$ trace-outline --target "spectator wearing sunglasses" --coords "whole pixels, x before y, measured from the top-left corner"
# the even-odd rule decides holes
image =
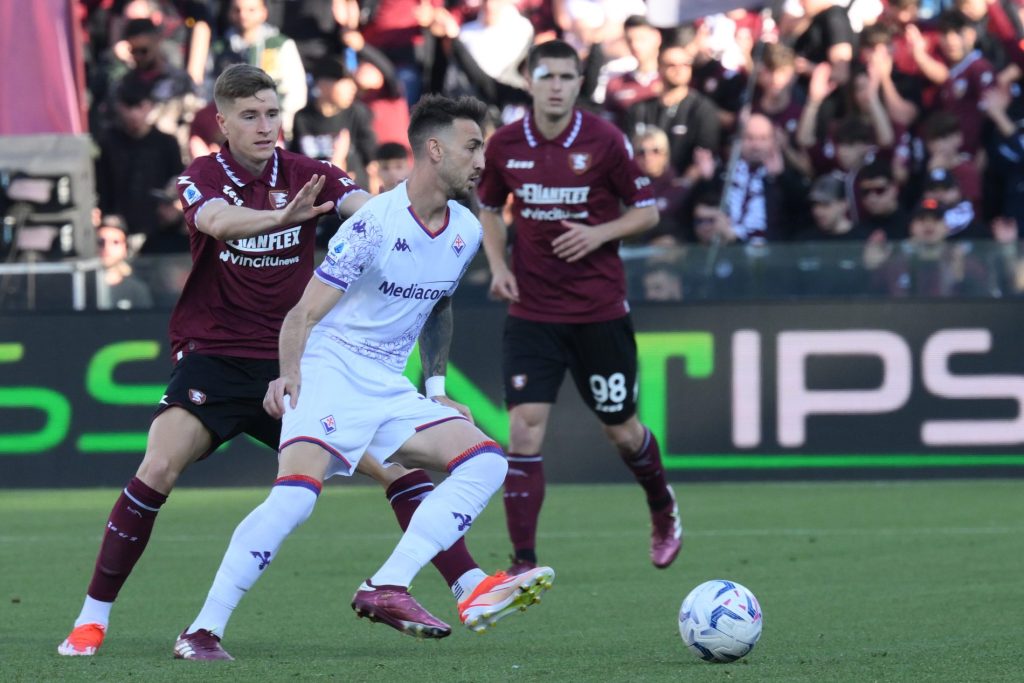
[[[908,236],[909,214],[900,206],[899,195],[899,187],[894,179],[891,163],[884,160],[876,160],[863,168],[858,175],[856,182],[856,189],[861,209],[859,220],[855,229],[859,232],[872,235],[880,232],[885,239],[894,240],[904,239]]]
[[[134,66],[122,79],[121,85],[130,84],[133,88],[146,90],[153,104],[152,120],[157,129],[176,138],[183,149],[187,149],[188,125],[186,120],[195,109],[195,101],[192,96],[194,84],[187,72],[170,64],[162,45],[163,39],[159,29],[150,18],[131,19],[126,25],[124,35]]]
[[[659,213],[659,223],[651,230],[639,236],[638,242],[662,246],[672,246],[684,241],[678,218],[678,214],[688,194],[688,189],[682,182],[670,164],[668,135],[662,130],[653,125],[634,137],[632,143],[638,166],[649,177]]]

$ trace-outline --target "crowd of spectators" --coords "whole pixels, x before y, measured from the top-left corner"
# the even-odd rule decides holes
[[[860,244],[863,288],[896,295],[995,292],[971,259],[970,243],[986,239],[1016,245],[1018,226],[1024,225],[1024,97],[1024,0],[785,0],[776,14],[756,8],[731,10],[672,27],[652,26],[649,12],[656,0],[163,0],[79,0],[85,30],[91,130],[98,143],[98,204],[102,215],[117,214],[132,249],[155,254],[187,246],[180,215],[168,199],[170,185],[190,158],[217,150],[222,141],[211,98],[212,83],[225,66],[241,61],[262,67],[278,81],[285,123],[281,145],[339,165],[374,192],[393,185],[408,169],[406,130],[409,108],[425,91],[477,95],[491,106],[494,127],[521,118],[530,104],[523,58],[533,43],[561,36],[579,49],[586,65],[582,103],[620,126],[655,188],[662,220],[638,245],[684,249],[691,245],[766,247],[782,242]],[[666,281],[666,259],[655,259],[650,267],[651,298],[680,299],[700,288],[691,279],[741,270],[723,267],[733,256],[688,276],[675,264],[676,280]],[[954,263],[955,277],[908,283],[905,262],[922,254],[933,263]],[[1019,278],[1003,277],[1011,289]]]

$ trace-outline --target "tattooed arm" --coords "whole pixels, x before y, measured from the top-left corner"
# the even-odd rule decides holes
[[[446,296],[440,299],[428,317],[419,335],[419,347],[423,374],[426,379],[425,395],[434,400],[454,408],[472,422],[472,416],[468,407],[448,399],[445,394],[444,383],[447,367],[449,351],[453,333],[453,316],[451,298]]]
[[[419,335],[419,348],[424,378],[438,377],[444,377],[446,372],[449,350],[453,332],[453,317],[450,297],[445,296],[438,300],[433,310],[427,319]]]

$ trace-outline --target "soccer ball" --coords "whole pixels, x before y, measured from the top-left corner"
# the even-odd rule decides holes
[[[683,642],[694,655],[708,662],[731,662],[739,659],[751,651],[761,635],[763,621],[760,607],[756,598],[747,588],[733,581],[718,579],[703,583],[692,590],[683,601],[678,615],[679,629]]]

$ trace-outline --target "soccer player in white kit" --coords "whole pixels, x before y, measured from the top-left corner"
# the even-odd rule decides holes
[[[201,612],[175,643],[175,657],[202,660],[231,658],[219,644],[228,620],[241,598],[273,560],[283,540],[311,514],[325,477],[353,474],[361,457],[448,472],[448,478],[423,500],[390,558],[353,595],[355,613],[417,637],[442,638],[452,629],[420,606],[407,590],[413,578],[425,564],[464,535],[503,481],[508,468],[501,447],[473,425],[465,408],[443,397],[436,385],[443,380],[452,330],[450,297],[482,241],[482,228],[471,212],[452,199],[469,197],[483,168],[482,102],[426,95],[412,112],[409,135],[417,163],[408,181],[370,201],[339,228],[299,303],[286,316],[280,335],[281,377],[271,382],[264,403],[269,414],[283,417],[278,476],[269,496],[236,529]],[[459,580],[469,595],[459,603],[460,619],[473,630],[482,631],[501,618],[534,603],[554,579],[553,569],[540,567],[526,574],[487,576],[477,568]],[[431,400],[418,393],[402,373],[417,338],[419,342]]]

